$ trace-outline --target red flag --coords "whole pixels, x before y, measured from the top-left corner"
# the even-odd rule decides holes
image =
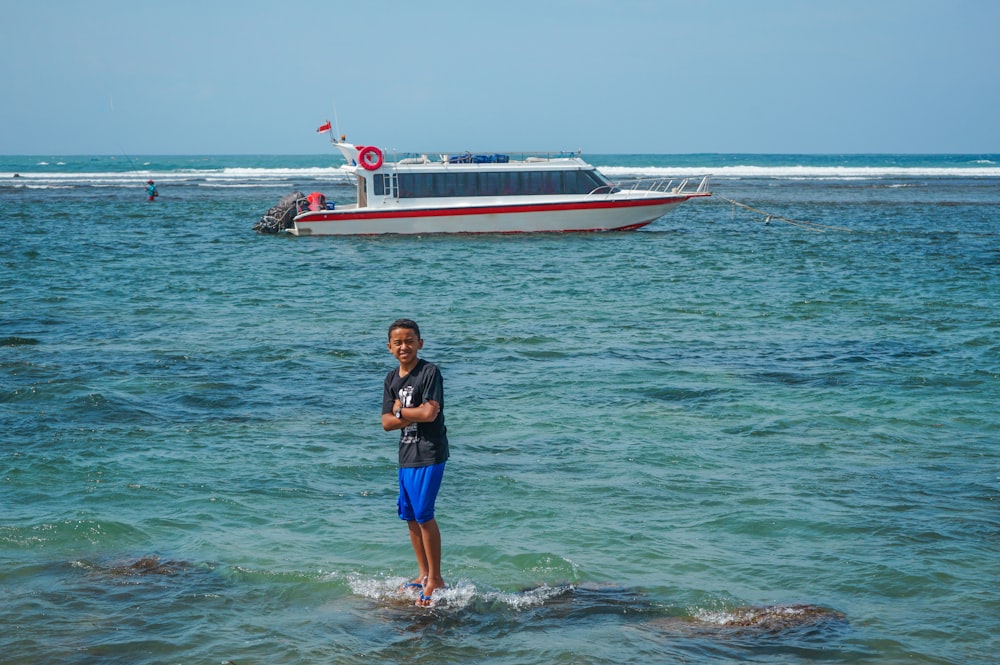
[[[325,124],[321,125],[317,130],[318,133],[322,133],[331,131],[332,127],[330,121],[326,121]]]

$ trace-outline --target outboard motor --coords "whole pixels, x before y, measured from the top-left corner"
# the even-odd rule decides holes
[[[309,209],[312,201],[301,192],[295,191],[285,196],[260,219],[252,228],[259,233],[277,233],[291,227],[293,218],[301,211]]]

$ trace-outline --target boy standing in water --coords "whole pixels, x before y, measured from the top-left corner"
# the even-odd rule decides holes
[[[434,507],[449,452],[444,416],[443,378],[437,366],[417,357],[423,343],[418,325],[410,319],[398,319],[390,325],[388,333],[388,349],[399,362],[399,367],[390,371],[385,378],[381,422],[385,431],[401,430],[398,453],[399,467],[399,487],[398,514],[406,522],[419,569],[418,577],[404,586],[422,588],[417,606],[431,606],[434,590],[446,587],[441,572],[441,542],[439,529],[434,516]]]

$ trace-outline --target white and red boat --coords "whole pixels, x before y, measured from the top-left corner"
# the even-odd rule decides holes
[[[692,183],[689,179],[637,182],[630,185],[614,184],[578,154],[442,154],[431,160],[427,155],[391,157],[379,147],[355,145],[335,138],[331,141],[347,160],[348,170],[356,176],[357,198],[350,204],[328,203],[320,193],[310,194],[308,209],[298,213],[283,230],[295,235],[331,235],[619,231],[636,229],[649,224],[688,199],[710,196],[708,175]]]

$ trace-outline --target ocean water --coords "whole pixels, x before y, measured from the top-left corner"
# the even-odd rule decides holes
[[[614,178],[713,175],[713,199],[693,201],[637,232],[583,235],[321,238],[257,235],[250,228],[281,196],[296,188],[346,202],[352,189],[335,156],[0,157],[0,207],[6,227],[0,255],[0,661],[6,663],[806,663],[991,663],[1000,649],[1000,314],[1000,155],[597,155],[588,157]],[[385,327],[398,315],[418,319],[426,342],[422,355],[443,368],[452,453],[438,505],[448,588],[433,609],[418,608],[397,586],[416,572],[404,525],[395,517],[395,435],[379,428],[381,380],[394,361],[385,347]],[[159,201],[146,203],[142,183],[151,176],[160,187]]]

